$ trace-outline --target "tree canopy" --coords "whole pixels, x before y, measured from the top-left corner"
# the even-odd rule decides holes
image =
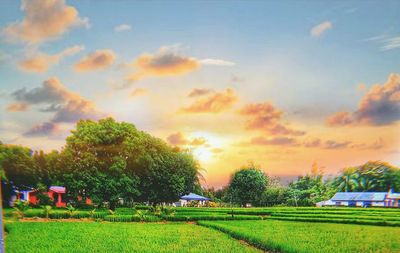
[[[239,170],[233,175],[229,185],[229,189],[228,191],[232,198],[233,202],[240,204],[243,206],[249,203],[257,205],[261,195],[266,189],[268,181],[268,177],[264,173],[263,171],[252,164],[244,167]]]
[[[82,120],[77,123],[76,128],[67,139],[65,147],[59,152],[55,151],[46,154],[42,151],[34,152],[27,148],[0,144],[0,164],[4,170],[7,181],[18,187],[25,186],[36,187],[39,183],[48,186],[56,184],[66,186],[69,199],[77,202],[78,196],[84,199],[90,197],[96,204],[107,202],[113,209],[120,200],[129,202],[138,201],[154,203],[178,201],[180,195],[188,193],[199,187],[198,173],[199,165],[190,153],[172,148],[163,141],[137,129],[134,125],[123,122],[116,122],[112,117],[97,121]]]

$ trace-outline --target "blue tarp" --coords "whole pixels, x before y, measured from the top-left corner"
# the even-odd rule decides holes
[[[189,195],[185,195],[180,198],[180,199],[190,201],[196,200],[197,201],[206,201],[211,199],[192,193],[187,194]]]

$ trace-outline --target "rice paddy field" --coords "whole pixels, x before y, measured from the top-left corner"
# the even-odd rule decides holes
[[[193,224],[177,223],[162,224],[150,223],[108,223],[86,222],[16,222],[8,226],[8,234],[6,240],[6,252],[27,252],[31,253],[38,252],[77,252],[75,253],[86,252],[176,252],[260,252],[261,251],[233,239],[227,234],[211,229]]]
[[[261,208],[176,208],[174,213],[170,215],[156,214],[149,211],[147,207],[140,207],[139,213],[131,208],[118,208],[114,214],[104,209],[93,212],[86,210],[75,210],[72,214],[64,209],[55,209],[45,216],[42,209],[32,209],[25,211],[25,219],[14,219],[12,209],[5,210],[6,230],[6,252],[263,252],[400,252],[400,209],[370,208],[326,208],[304,207],[299,208],[287,207]]]

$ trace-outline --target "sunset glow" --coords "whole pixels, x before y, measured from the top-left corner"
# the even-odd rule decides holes
[[[7,144],[16,144],[47,151],[62,148],[68,135],[79,119],[99,119],[110,116],[119,121],[126,121],[174,146],[191,151],[204,170],[205,185],[219,187],[226,184],[234,171],[250,162],[260,165],[268,175],[281,177],[286,180],[308,172],[315,161],[329,175],[335,175],[344,167],[362,164],[369,160],[383,160],[400,167],[400,1],[389,1],[384,5],[373,1],[305,2],[255,1],[250,4],[243,1],[215,1],[211,8],[207,1],[138,2],[122,1],[52,1],[4,1],[0,13],[1,44],[0,49],[0,140]]]

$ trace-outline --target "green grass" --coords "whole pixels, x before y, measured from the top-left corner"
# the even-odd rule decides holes
[[[306,253],[323,252],[339,253],[368,252],[374,253],[379,252],[383,253],[390,252],[400,252],[400,228],[394,227],[386,227],[359,225],[296,222],[288,221],[266,220],[268,221],[200,221],[198,224],[225,232],[235,238],[244,240],[265,250],[271,250],[291,253],[292,252]]]
[[[210,229],[191,224],[179,223],[170,223],[166,224],[154,223],[107,223],[85,222],[15,222],[7,225],[6,248],[7,252],[13,253],[60,252],[133,252],[249,252],[260,252],[254,248],[243,244],[226,234]]]

